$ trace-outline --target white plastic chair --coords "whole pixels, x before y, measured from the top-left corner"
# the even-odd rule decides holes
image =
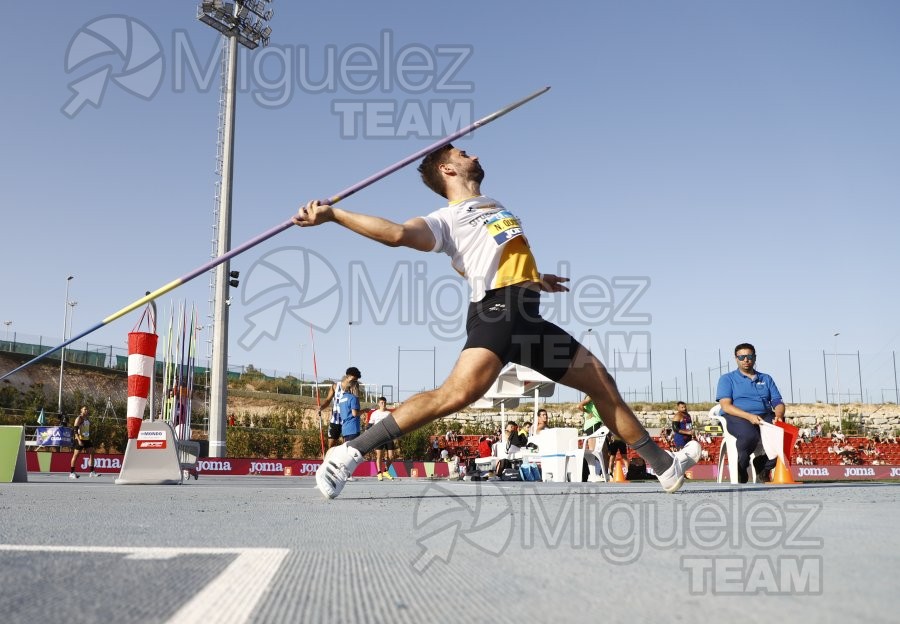
[[[529,440],[537,445],[540,458],[543,482],[566,482],[566,474],[567,454],[572,445],[572,441],[577,439],[577,428],[548,428],[543,430],[535,436],[532,436]]]
[[[717,483],[722,483],[723,479],[723,471],[726,457],[727,455],[730,481],[731,484],[738,484],[738,454],[736,441],[736,437],[729,432],[727,427],[727,423],[720,406],[716,405],[710,410],[708,415],[709,419],[719,423],[723,432],[719,451],[717,477]],[[761,445],[750,456],[749,476],[752,483],[757,483],[757,475],[753,461],[757,454],[761,452]]]
[[[583,482],[583,464],[587,451],[587,440],[595,439],[594,448],[592,454],[601,467],[603,477],[606,482],[610,481],[607,465],[603,460],[602,451],[606,438],[610,432],[606,426],[602,426],[588,436],[581,436],[575,439],[566,456],[566,476],[568,482]]]

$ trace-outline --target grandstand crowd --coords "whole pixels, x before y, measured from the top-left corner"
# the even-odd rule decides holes
[[[867,436],[848,436],[841,432],[823,433],[820,425],[816,428],[801,429],[792,454],[793,464],[798,465],[900,465],[900,445],[896,436],[871,434]],[[462,435],[451,429],[446,434],[431,436],[429,456],[424,459],[431,461],[457,461],[462,465],[473,459],[491,456],[493,445],[503,438],[500,428],[493,435]],[[721,432],[712,431],[697,431],[694,437],[702,445],[700,464],[717,464],[722,440]],[[663,447],[675,451],[674,438],[671,428],[664,428],[653,439]],[[638,457],[634,450],[628,449],[628,462]],[[519,432],[526,432],[530,423],[524,423]]]

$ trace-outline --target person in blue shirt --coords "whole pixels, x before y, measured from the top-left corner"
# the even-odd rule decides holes
[[[757,355],[754,346],[748,343],[741,343],[734,348],[737,369],[721,376],[718,382],[716,397],[726,420],[728,431],[737,438],[738,462],[738,483],[747,483],[751,454],[755,452],[754,467],[761,481],[767,480],[766,475],[775,465],[775,460],[769,460],[763,452],[756,452],[761,446],[760,424],[764,421],[772,423],[774,419],[784,422],[785,406],[782,397],[772,377],[755,369]]]
[[[687,411],[686,403],[680,400],[676,405],[677,410],[672,419],[673,441],[674,447],[679,450],[684,447],[686,443],[694,438],[692,426],[692,417]]]
[[[345,443],[359,436],[361,430],[360,423],[360,403],[357,395],[359,391],[358,382],[345,378],[342,383],[342,388],[343,392],[338,400],[338,405],[342,426],[341,433]]]

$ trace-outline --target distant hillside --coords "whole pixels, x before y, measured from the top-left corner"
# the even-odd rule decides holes
[[[314,416],[315,399],[291,393],[298,380],[290,379],[257,380],[252,373],[229,383],[228,414],[237,416],[238,424],[248,425],[267,421],[270,416],[278,417],[289,411]],[[92,397],[97,403],[111,399],[120,417],[124,417],[127,394],[127,374],[123,371],[66,363],[63,386],[64,402],[67,413],[74,413],[78,406],[69,406],[75,396]],[[0,397],[7,387],[25,395],[39,384],[47,405],[56,408],[59,376],[59,360],[48,359],[33,365],[0,382]],[[865,423],[866,428],[878,431],[894,431],[900,428],[900,408],[896,405],[846,404],[841,406],[841,413],[846,422],[857,424]],[[811,426],[818,420],[838,428],[837,406],[819,403],[788,405],[787,418],[799,426]],[[632,406],[639,419],[650,428],[664,426],[675,407],[673,403],[650,404],[641,402]],[[571,426],[579,426],[581,419],[573,403],[559,405],[546,404],[555,421]],[[24,363],[30,356],[0,352],[0,371],[9,371]],[[463,423],[491,419],[491,411],[470,411],[450,418]],[[203,389],[194,391],[193,411],[195,423],[205,416]],[[710,403],[690,405],[689,410],[699,422],[705,422]],[[510,418],[527,419],[532,406],[524,404],[516,410],[510,410]],[[157,396],[161,395],[161,387],[157,384]]]

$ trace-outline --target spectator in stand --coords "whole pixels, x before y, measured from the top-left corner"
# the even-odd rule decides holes
[[[479,440],[478,449],[478,454],[479,458],[489,457],[492,456],[492,444],[490,438],[486,436],[482,436]]]
[[[686,402],[680,401],[676,403],[676,413],[672,416],[673,439],[675,450],[681,450],[687,442],[693,439],[693,425],[691,416],[687,411]]]
[[[761,481],[767,481],[769,472],[775,465],[775,460],[769,460],[764,453],[756,453],[761,446],[760,426],[765,422],[771,424],[773,420],[784,421],[785,405],[781,395],[772,377],[755,369],[757,356],[754,345],[742,342],[734,348],[737,369],[721,376],[718,383],[716,397],[724,414],[729,432],[736,437],[738,454],[737,463],[738,483],[747,483],[751,454],[755,453],[754,467]]]
[[[665,427],[660,431],[660,435],[659,437],[663,445],[670,448],[674,445],[673,438],[673,432],[671,428]]]
[[[384,444],[375,448],[377,478],[380,482],[384,479],[393,480],[389,472],[389,467],[394,458],[394,451],[395,445],[393,440],[389,440]],[[368,425],[370,427],[376,424],[391,414],[390,410],[386,408],[386,398],[382,396],[377,399],[377,407],[370,413]],[[386,456],[386,461],[382,471],[382,456],[383,452]]]
[[[499,478],[503,469],[510,465],[509,456],[519,452],[524,444],[520,444],[521,440],[518,430],[517,422],[509,421],[506,426],[505,435],[504,439],[495,443],[492,449],[492,456],[497,457],[496,470],[496,474]]]
[[[535,434],[539,433],[548,427],[548,421],[549,417],[546,409],[539,409],[537,417],[537,422],[535,430]]]
[[[431,454],[430,459],[433,461],[437,461],[440,456],[440,446],[439,441],[437,436],[432,440],[431,449]]]

